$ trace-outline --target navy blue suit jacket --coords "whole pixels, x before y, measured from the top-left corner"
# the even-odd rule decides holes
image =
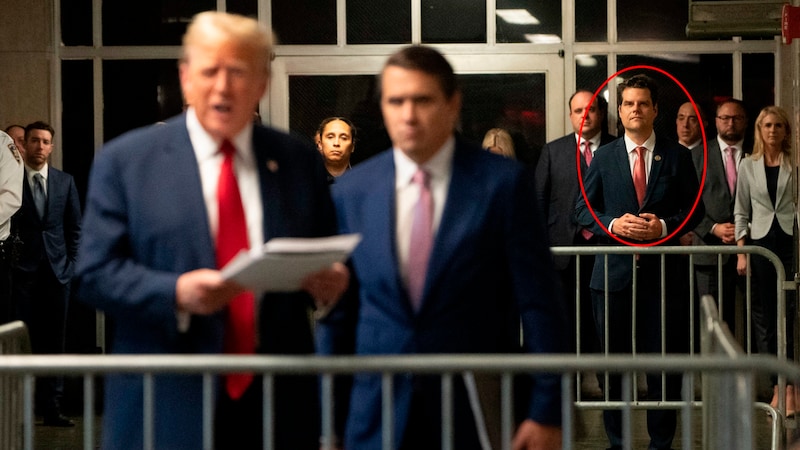
[[[507,353],[519,351],[518,326],[521,315],[524,332],[524,351],[535,353],[561,352],[564,348],[565,320],[558,297],[542,218],[537,212],[531,176],[517,163],[487,152],[457,139],[447,200],[433,247],[420,310],[413,311],[399,273],[395,243],[395,171],[392,151],[387,151],[359,165],[338,179],[332,188],[341,232],[360,232],[364,238],[351,257],[355,278],[359,286],[358,298],[345,298],[317,330],[322,353],[391,354],[450,353]],[[347,424],[345,448],[380,449],[381,381],[379,375],[356,375],[353,385]],[[560,398],[557,378],[544,376],[536,378],[528,415],[541,423],[558,423],[560,419]],[[409,377],[395,377],[395,446],[399,446],[405,431],[414,384]],[[466,408],[455,412],[455,426],[472,424],[472,413]]]
[[[12,219],[13,226],[23,242],[23,248],[20,254],[16,269],[25,272],[35,272],[41,264],[46,263],[50,265],[57,281],[65,286],[71,281],[74,273],[81,231],[81,218],[80,203],[73,177],[48,165],[45,213],[44,218],[40,218],[36,209],[27,176],[27,167],[23,185],[23,201],[21,207]]]
[[[113,353],[222,353],[224,315],[192,316],[189,331],[180,333],[176,322],[175,289],[178,276],[188,271],[203,268],[215,268],[215,250],[208,223],[197,162],[186,127],[186,116],[179,116],[162,125],[155,125],[130,132],[106,144],[95,161],[90,178],[84,225],[85,232],[78,259],[79,297],[115,319],[111,347]],[[281,236],[321,236],[335,233],[335,217],[325,177],[325,170],[318,152],[283,133],[256,125],[253,131],[253,149],[256,157],[264,215],[263,230],[265,240]],[[200,377],[166,376],[157,378],[155,389],[155,448],[200,448],[202,435],[201,382]],[[312,353],[314,348],[306,311],[311,299],[305,294],[267,295],[260,303],[260,353]],[[122,375],[107,377],[103,448],[140,448],[142,436],[142,377]]]
[[[699,186],[690,151],[678,143],[659,136],[657,137],[643,206],[639,207],[633,183],[629,161],[623,136],[597,150],[584,181],[586,197],[601,223],[608,229],[612,220],[628,213],[634,214],[651,213],[664,220],[669,234],[678,229],[688,216],[688,221],[682,228],[683,232],[693,229],[704,216],[704,207],[701,200],[692,215],[692,208],[698,196]],[[609,291],[618,291],[629,285],[632,275],[632,259],[630,255],[609,255]],[[590,212],[585,199],[581,195],[576,206],[576,220],[580,225],[588,228],[605,242],[617,245],[596,222]],[[594,289],[604,289],[604,263],[599,259],[595,264],[590,286]],[[679,232],[662,245],[679,245]]]

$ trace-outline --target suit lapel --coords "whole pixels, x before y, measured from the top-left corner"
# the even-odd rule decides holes
[[[170,177],[181,182],[169,184],[176,190],[174,197],[183,203],[181,213],[187,217],[184,223],[195,229],[186,231],[186,233],[195,236],[204,237],[197,243],[206,267],[215,267],[215,250],[210,229],[197,160],[188,133],[184,116],[180,119],[163,126],[176,127],[171,134],[172,138],[164,145],[164,157],[163,172],[157,173],[153,177]]]
[[[280,213],[283,209],[283,199],[280,193],[278,171],[280,167],[279,162],[270,155],[270,146],[268,137],[262,128],[255,126],[253,130],[253,147],[259,178],[259,183],[262,202],[263,216],[263,234],[265,243],[272,237],[287,236],[289,231],[284,229],[285,222],[282,218]]]
[[[788,166],[786,160],[788,159],[785,154],[781,161],[778,177],[776,195],[775,208],[777,209],[780,204],[783,197],[786,193],[786,185],[787,187],[791,170]]]
[[[618,170],[617,179],[622,180],[621,183],[628,187],[622,190],[626,193],[628,203],[633,206],[633,211],[638,211],[639,207],[638,201],[630,167],[630,164],[624,139],[620,138],[618,141],[617,148],[613,155],[616,160]]]
[[[652,161],[647,182],[647,187],[644,202],[646,205],[656,185],[657,181],[661,174],[662,169],[667,162],[667,159],[669,155],[662,151],[663,146],[656,145],[653,151]]]
[[[479,222],[475,217],[481,209],[481,202],[472,201],[480,196],[480,187],[483,183],[479,181],[486,174],[476,169],[476,165],[472,154],[461,147],[457,141],[453,158],[451,178],[446,201],[442,216],[430,256],[421,309],[425,309],[428,296],[434,289],[447,268],[448,262],[452,260],[452,254],[458,250],[466,235],[474,224]]]

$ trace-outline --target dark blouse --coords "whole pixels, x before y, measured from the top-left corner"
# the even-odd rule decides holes
[[[776,201],[776,199],[778,178],[780,166],[776,166],[772,167],[765,165],[765,170],[767,183],[767,187],[768,193],[774,208]]]

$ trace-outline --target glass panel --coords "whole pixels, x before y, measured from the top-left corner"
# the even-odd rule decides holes
[[[606,55],[575,55],[576,89],[585,89],[594,92],[605,82],[608,77],[608,59]],[[608,101],[610,95],[614,95],[615,90],[606,85],[600,94]],[[604,125],[603,131],[609,131],[609,126],[608,119]],[[566,110],[569,114],[568,98],[565,99]],[[611,130],[613,135],[617,130]],[[572,129],[569,127],[567,133]],[[610,113],[609,116],[616,116]]]
[[[61,0],[61,41],[64,45],[71,46],[92,46],[92,0]]]
[[[661,0],[656,3],[643,3],[639,0],[617,0],[618,32],[619,41],[686,40],[685,30],[688,20],[688,4],[686,0]]]
[[[528,164],[535,164],[545,140],[545,76],[541,74],[487,75],[459,75],[458,79],[464,94],[464,105],[461,115],[461,135],[478,143],[483,142],[483,136],[490,128],[499,127],[507,129],[513,135],[518,159]],[[311,142],[319,124],[324,118],[331,116],[344,116],[353,121],[358,131],[358,139],[351,163],[356,164],[390,147],[391,143],[384,127],[378,99],[375,92],[375,77],[370,75],[320,76],[298,76],[289,76],[289,125],[292,131],[306,138]]]
[[[504,128],[512,135],[518,160],[532,167],[536,164],[546,139],[546,75],[539,73],[532,74],[506,74],[460,75],[459,80],[463,93],[463,106],[461,118],[461,132],[467,138],[481,144],[486,131],[495,127]]]
[[[177,64],[177,60],[155,60],[115,61],[103,62],[104,124],[104,137],[106,141],[134,128],[154,123],[168,118],[181,112],[183,108],[183,102],[179,84]]]
[[[378,44],[411,43],[411,0],[347,0],[347,44]]]
[[[257,0],[226,0],[226,11],[256,18],[257,16],[257,10],[258,4]]]
[[[618,69],[642,64],[656,67],[669,73],[684,85],[706,117],[707,122],[706,137],[715,136],[713,116],[715,112],[715,101],[720,98],[732,96],[732,55],[716,54],[699,55],[685,54],[664,54],[662,55],[619,55],[618,60]],[[675,120],[678,108],[688,99],[679,86],[666,76],[654,70],[625,72],[622,77],[627,78],[637,73],[642,72],[656,79],[659,83],[659,112],[656,122],[656,132],[668,136],[672,139],[677,139]],[[610,87],[612,95],[616,95],[616,85]]]
[[[461,133],[468,139],[481,143],[485,132],[494,127],[506,128],[514,137],[517,155],[521,161],[534,165],[546,138],[545,105],[545,76],[541,74],[492,74],[488,75],[459,75],[464,100],[461,123]],[[391,144],[383,126],[379,103],[375,93],[375,77],[363,75],[343,76],[289,76],[290,100],[290,127],[292,131],[307,138],[310,143],[319,124],[325,117],[336,115],[350,118],[356,126],[358,133],[356,147],[351,163],[355,164],[388,148]]]
[[[390,147],[390,142],[383,125],[379,104],[376,97],[376,77],[372,75],[351,75],[347,76],[289,76],[290,129],[311,142],[320,122],[326,117],[341,116],[351,119],[357,128],[357,138],[355,150],[351,158],[351,164],[356,164]]]
[[[216,6],[216,0],[197,0],[190,2],[175,0],[140,0],[135,3],[135,7],[129,2],[103,1],[103,45],[180,45],[182,37],[192,17],[197,13],[207,10],[214,10]]]
[[[336,44],[336,0],[272,0],[273,29],[276,34],[280,44]]]
[[[85,198],[89,170],[93,161],[95,145],[94,138],[93,83],[93,66],[91,60],[84,60],[72,61],[68,60],[61,63],[62,85],[62,130],[55,130],[62,134],[63,170],[73,175],[81,199]]]
[[[575,0],[575,9],[576,13],[575,22],[575,37],[577,42],[584,42],[599,41],[603,42],[607,41],[607,2],[604,0]]]
[[[545,43],[561,42],[561,2],[539,2],[533,3],[526,0],[497,0],[496,4],[497,12],[496,26],[497,30],[496,42],[504,43],[541,42]]]
[[[421,12],[422,41],[428,43],[479,43],[486,42],[486,0],[422,0]]]
[[[761,108],[775,104],[774,80],[775,78],[775,62],[773,54],[742,54],[742,70],[743,100],[747,108],[747,113],[752,127],[755,120]]]

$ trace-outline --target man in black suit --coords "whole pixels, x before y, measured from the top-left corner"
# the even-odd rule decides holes
[[[24,321],[29,329],[33,353],[41,354],[56,354],[64,352],[67,307],[81,230],[81,211],[76,187],[72,176],[50,166],[48,160],[53,148],[54,129],[46,123],[38,121],[25,126],[25,150],[23,154],[25,165],[22,206],[12,219],[12,226],[22,241],[22,249],[13,276],[13,296],[17,318]],[[47,426],[73,426],[72,422],[61,415],[59,402],[62,395],[62,379],[54,377],[38,377],[36,385],[36,405]]]
[[[743,103],[736,99],[729,99],[717,105],[715,121],[718,133],[716,137],[708,140],[707,161],[704,157],[703,146],[698,146],[692,149],[692,156],[698,178],[702,177],[703,167],[706,166],[706,178],[703,190],[703,201],[706,206],[705,215],[694,231],[695,236],[694,245],[735,245],[733,212],[735,201],[736,178],[739,164],[745,153],[743,145],[747,122],[747,118]],[[733,333],[735,329],[735,298],[738,275],[736,269],[737,259],[731,255],[722,255],[722,292],[719,292],[717,255],[698,255],[694,257],[698,297],[707,294],[711,295],[717,300],[725,321]]]
[[[546,144],[536,168],[535,179],[536,196],[541,211],[546,219],[551,246],[567,246],[596,245],[597,238],[585,228],[579,227],[574,219],[575,204],[580,193],[577,165],[580,161],[580,174],[585,176],[594,153],[600,147],[615,139],[605,129],[608,105],[606,99],[599,95],[592,104],[593,93],[588,90],[578,90],[569,98],[569,117],[573,128],[573,132]],[[571,351],[595,352],[599,350],[593,319],[589,282],[594,261],[594,255],[583,255],[580,259],[581,276],[580,287],[580,343],[576,337],[576,258],[572,256],[554,256],[554,264],[562,284],[563,301],[569,312],[571,331]]]
[[[590,229],[605,243],[621,242],[630,245],[655,244],[678,245],[680,230],[693,228],[703,216],[703,202],[698,202],[694,215],[691,211],[698,196],[699,186],[689,150],[673,141],[654,134],[653,125],[658,112],[658,90],[654,80],[644,75],[636,75],[618,84],[619,117],[625,130],[624,136],[597,150],[585,179],[585,198],[580,196],[576,208],[576,218],[579,224]],[[630,255],[609,255],[607,266],[603,259],[598,259],[594,266],[591,283],[596,322],[601,341],[611,353],[628,353],[632,352],[631,313],[635,300],[637,328],[636,353],[659,353],[664,343],[667,353],[683,353],[687,351],[688,257],[684,255],[668,255],[662,269],[659,255],[643,255],[634,258]],[[676,428],[676,412],[672,410],[649,410],[647,415],[651,449],[670,449]],[[605,429],[613,450],[622,446],[621,411],[604,411]],[[648,399],[662,399],[661,378],[657,375],[648,375]],[[679,399],[681,385],[679,376],[666,377],[666,399]],[[665,325],[663,342],[661,322],[661,269],[666,272]],[[620,376],[611,376],[607,388],[611,399],[621,399]],[[633,261],[636,265],[636,290],[633,289]]]

